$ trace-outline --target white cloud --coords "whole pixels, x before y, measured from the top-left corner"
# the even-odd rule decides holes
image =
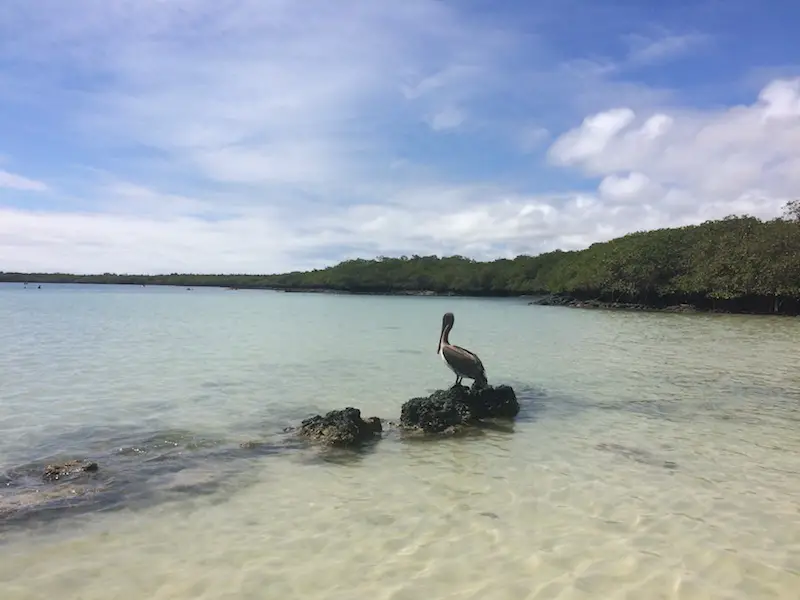
[[[484,259],[512,253],[545,251],[554,247],[575,248],[588,244],[601,232],[621,233],[604,214],[605,208],[595,198],[579,196],[541,197],[520,194],[497,187],[447,187],[412,188],[396,193],[388,203],[364,204],[310,212],[300,221],[288,222],[277,212],[252,207],[240,208],[230,218],[213,220],[155,209],[149,217],[122,212],[53,213],[0,208],[0,255],[5,270],[95,272],[277,272],[300,268],[314,268],[330,263],[329,254],[339,252],[338,258],[384,254],[465,254]],[[174,197],[119,183],[116,197],[168,201]],[[181,197],[177,202],[199,202]]]
[[[122,215],[126,214],[137,216],[145,215],[162,218],[166,217],[187,216],[191,217],[213,215],[219,211],[219,206],[182,195],[161,192],[139,185],[124,181],[112,181],[102,187],[99,194],[102,199],[98,205],[103,211],[114,215]]]
[[[639,229],[678,225],[744,212],[770,218],[800,185],[800,117],[796,102],[800,94],[795,80],[780,80],[766,86],[754,104],[707,112],[682,109],[642,115],[624,107],[586,118],[580,126],[563,134],[550,148],[551,161],[599,178],[597,193],[523,193],[508,185],[438,184],[385,186],[378,200],[340,205],[316,205],[299,220],[275,207],[246,203],[233,206],[227,218],[206,219],[206,209],[219,206],[219,199],[166,194],[121,181],[105,184],[107,202],[103,212],[72,214],[0,209],[0,253],[6,269],[145,272],[176,271],[269,272],[321,266],[341,257],[383,254],[465,254],[485,259],[515,253],[536,253],[556,248],[573,249]],[[134,204],[147,206],[147,216],[129,214]]]
[[[0,170],[0,188],[5,188],[23,191],[36,191],[40,192],[48,189],[48,187],[45,183],[27,178],[4,170]]]
[[[622,130],[628,126],[635,118],[635,114],[630,108],[617,108],[585,118],[580,128],[567,133],[556,141],[551,149],[551,155],[559,162],[563,164],[571,164],[593,156],[602,155],[610,141]]]
[[[79,273],[116,272],[123,273],[237,271],[261,272],[271,269],[281,270],[289,265],[278,258],[295,248],[292,237],[279,223],[263,219],[240,218],[219,222],[208,222],[197,218],[173,216],[160,218],[102,213],[65,213],[28,211],[0,208],[0,252],[5,270],[35,271],[42,270],[62,270]]]
[[[626,68],[649,65],[687,53],[707,40],[695,34],[629,37],[630,53],[617,61],[603,58],[555,60],[539,38],[468,16],[458,4],[421,0],[402,3],[263,0],[79,1],[80,9],[58,0],[12,2],[0,23],[0,60],[27,68],[4,71],[0,98],[28,99],[40,107],[47,99],[50,119],[83,145],[82,162],[97,171],[62,171],[46,180],[57,183],[59,196],[31,180],[0,170],[0,186],[43,191],[38,197],[59,199],[60,213],[0,207],[0,263],[4,269],[139,272],[178,271],[269,272],[321,266],[351,255],[457,253],[483,258],[580,247],[637,229],[681,224],[741,211],[770,216],[800,184],[800,83],[779,79],[764,88],[754,104],[706,112],[682,107],[675,92],[624,79]],[[525,153],[531,174],[505,173],[492,184],[480,179],[474,162],[456,165],[477,148],[489,163],[502,161],[494,151]],[[65,73],[86,86],[77,91],[63,87]],[[549,166],[535,164],[550,139]],[[458,137],[438,133],[460,127]],[[4,154],[15,150],[0,140]]]
[[[650,65],[684,55],[710,41],[710,36],[698,33],[690,33],[686,34],[668,34],[653,38],[638,34],[632,34],[625,37],[630,47],[628,62],[633,65]]]
[[[79,109],[68,115],[77,134],[90,136],[99,145],[137,144],[158,151],[191,174],[219,182],[327,185],[349,181],[357,169],[370,166],[387,142],[377,132],[382,107],[404,102],[438,129],[457,127],[466,111],[454,106],[477,89],[476,78],[491,66],[503,40],[462,19],[457,11],[437,0],[413,0],[399,4],[312,1],[297,3],[274,0],[241,0],[233,4],[203,0],[104,2],[81,0],[81,9],[50,0],[17,3],[0,27],[0,56],[38,67],[40,74],[28,81],[47,89],[61,85],[46,78],[58,68],[104,82],[70,99]]]
[[[763,115],[763,119],[778,119],[776,120],[788,119],[792,120],[800,117],[800,79],[792,80],[777,80],[772,82],[761,91],[759,98],[764,110]]]
[[[606,176],[601,182],[598,188],[600,195],[613,201],[628,201],[642,198],[652,183],[647,176],[637,172],[632,172],[625,176],[619,176],[614,174]],[[652,188],[648,191],[651,193],[655,191]]]
[[[429,122],[432,129],[438,131],[458,128],[465,120],[465,114],[457,108],[453,107],[448,107],[440,111],[430,117]]]
[[[580,168],[586,175],[606,177],[600,185],[600,193],[619,195],[623,187],[629,197],[668,209],[670,200],[682,199],[676,203],[683,207],[685,219],[696,219],[706,216],[723,216],[736,209],[760,216],[775,216],[778,207],[795,193],[800,179],[795,169],[800,153],[800,79],[773,81],[763,89],[754,104],[715,111],[676,110],[669,114],[638,115],[625,107],[588,117],[579,127],[561,136],[550,149],[550,159],[556,164]]]

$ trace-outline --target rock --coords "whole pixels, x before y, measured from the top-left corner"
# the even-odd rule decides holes
[[[62,485],[58,486],[26,490],[0,496],[0,533],[3,526],[9,525],[15,520],[23,521],[38,513],[53,517],[57,509],[73,509],[81,502],[91,505],[93,501],[105,491],[103,487],[90,487],[78,485]]]
[[[380,419],[376,417],[371,417],[365,420],[361,416],[360,410],[352,407],[348,407],[342,410],[329,411],[324,417],[319,415],[303,420],[299,428],[299,434],[311,440],[331,446],[345,447],[356,446],[372,440],[382,432],[382,427]]]
[[[482,419],[491,418],[514,418],[518,413],[520,408],[513,388],[506,385],[468,388],[459,384],[446,390],[438,390],[429,396],[413,398],[404,403],[401,409],[400,425],[405,428],[420,429],[428,433],[439,433],[452,431],[463,425],[473,424]]]
[[[669,312],[680,312],[684,313],[697,312],[697,308],[691,304],[682,303],[684,304],[671,305],[664,308],[664,311]]]
[[[528,302],[529,305],[550,306],[557,306],[588,309],[603,309],[635,311],[654,311],[677,312],[697,312],[697,307],[686,303],[674,305],[662,306],[657,300],[655,303],[647,304],[615,301],[609,302],[596,299],[580,300],[566,294],[551,294],[546,296],[540,297]]]
[[[73,475],[77,475],[83,473],[93,473],[98,471],[99,468],[96,462],[72,460],[67,462],[47,465],[44,470],[43,477],[44,481],[55,481],[63,479]]]
[[[404,403],[401,409],[400,425],[404,428],[417,428],[429,433],[440,433],[457,427],[463,423],[475,420],[468,404],[460,402],[449,394],[447,390],[438,390],[430,396],[413,398]]]
[[[553,306],[574,306],[580,302],[572,297],[567,295],[557,294],[550,294],[535,299],[529,302],[528,305]]]
[[[477,419],[492,418],[513,418],[519,413],[520,407],[513,388],[507,385],[502,385],[494,387],[490,386],[478,389],[470,389],[467,396],[471,399],[474,413]]]

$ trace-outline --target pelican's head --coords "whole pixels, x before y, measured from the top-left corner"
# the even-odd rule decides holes
[[[454,316],[452,312],[448,312],[443,315],[442,324],[439,341],[437,348],[437,355],[441,350],[442,342],[446,335],[449,330],[453,328],[454,322]]]

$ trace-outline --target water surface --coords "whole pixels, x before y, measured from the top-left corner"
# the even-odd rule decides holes
[[[149,287],[43,285],[41,289],[0,283],[0,474],[0,573],[4,599],[375,598],[509,598],[796,598],[800,580],[800,377],[797,366],[800,319],[766,317],[629,313],[528,306],[524,300],[372,297]],[[361,454],[325,453],[288,440],[281,430],[312,414],[353,405],[367,415],[396,420],[403,400],[452,384],[453,377],[434,352],[442,314],[449,309],[457,315],[451,341],[479,352],[492,383],[509,383],[516,388],[523,409],[515,422],[481,430],[477,436],[416,443],[392,433]],[[76,485],[72,507],[40,501],[52,489],[38,480],[38,469],[50,460],[76,457],[97,460],[101,469],[92,483]]]

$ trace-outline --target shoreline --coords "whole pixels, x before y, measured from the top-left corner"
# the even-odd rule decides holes
[[[601,310],[680,313],[692,314],[697,313],[744,314],[750,313],[728,311],[724,310],[702,309],[690,303],[680,303],[663,306],[650,305],[641,303],[615,302],[608,302],[597,299],[583,300],[568,295],[550,294],[531,301],[529,305]]]
[[[780,310],[757,310],[743,306],[738,308],[731,306],[741,302],[740,298],[715,302],[703,297],[706,306],[678,297],[671,302],[649,303],[641,302],[607,301],[599,298],[579,297],[566,293],[532,292],[521,293],[502,290],[489,290],[482,292],[468,292],[424,290],[362,289],[351,290],[322,287],[306,287],[246,284],[234,286],[218,283],[191,281],[177,283],[130,281],[104,281],[72,279],[53,280],[46,277],[23,279],[17,277],[9,278],[0,276],[0,283],[39,285],[119,285],[143,287],[154,286],[181,288],[215,288],[233,291],[243,290],[343,295],[386,296],[476,298],[506,298],[529,299],[528,305],[598,310],[692,314],[730,314],[799,317],[800,312]],[[764,306],[764,302],[750,302]],[[765,297],[759,300],[773,300]],[[97,276],[84,276],[88,279]],[[221,278],[226,276],[208,276]]]
[[[582,299],[566,294],[546,294],[529,302],[529,305],[571,308],[593,310],[601,310],[635,312],[649,312],[683,314],[716,314],[766,316],[795,317],[800,316],[797,312],[753,310],[743,309],[736,310],[723,307],[704,307],[688,302],[681,302],[653,304],[613,301],[605,301],[597,298],[589,299]]]

